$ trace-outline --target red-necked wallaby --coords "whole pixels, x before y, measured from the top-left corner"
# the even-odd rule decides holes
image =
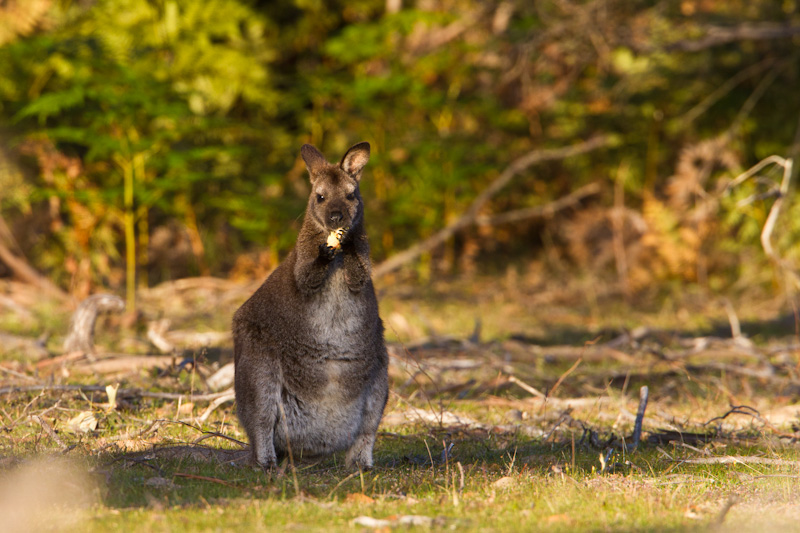
[[[370,275],[369,245],[364,228],[363,203],[359,190],[362,171],[370,156],[370,144],[363,142],[352,146],[338,164],[330,164],[317,149],[307,143],[300,150],[309,172],[312,188],[305,216],[295,247],[263,284],[236,312],[233,319],[235,355],[235,388],[238,416],[248,436],[254,462],[264,468],[272,468],[276,462],[276,453],[283,455],[290,449],[295,457],[328,454],[346,449],[346,465],[369,469],[373,464],[373,446],[388,394],[387,356],[377,302]]]

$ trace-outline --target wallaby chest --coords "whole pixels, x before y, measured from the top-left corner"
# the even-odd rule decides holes
[[[307,313],[308,332],[314,342],[325,347],[330,351],[333,356],[339,355],[343,352],[351,352],[357,349],[362,335],[365,331],[368,304],[362,294],[352,293],[347,287],[344,270],[340,265],[335,265],[325,287],[317,293],[309,297],[309,303],[306,307]]]

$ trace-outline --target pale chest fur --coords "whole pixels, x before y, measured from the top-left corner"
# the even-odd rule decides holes
[[[316,344],[326,347],[330,352],[329,356],[349,355],[363,330],[366,318],[365,307],[358,294],[353,294],[347,287],[343,268],[337,268],[331,275],[324,289],[314,297],[314,301],[309,310],[308,321],[310,332]]]

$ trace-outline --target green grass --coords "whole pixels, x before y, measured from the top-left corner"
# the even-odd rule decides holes
[[[240,446],[230,439],[245,440],[231,403],[221,405],[204,424],[196,420],[209,403],[122,396],[111,410],[104,392],[51,391],[7,394],[0,401],[0,514],[9,530],[136,531],[343,531],[384,529],[353,522],[360,517],[396,521],[408,515],[425,517],[420,524],[398,529],[477,531],[684,531],[717,529],[756,532],[795,530],[800,522],[800,432],[800,417],[772,428],[761,417],[796,403],[795,364],[779,354],[768,355],[779,375],[776,381],[713,369],[687,370],[719,358],[744,367],[763,364],[743,351],[703,352],[668,361],[662,357],[685,349],[674,339],[649,338],[642,346],[619,346],[620,357],[584,358],[582,351],[610,340],[626,328],[642,325],[680,330],[688,337],[724,319],[724,313],[710,301],[704,308],[690,302],[667,301],[644,312],[622,302],[581,303],[575,294],[550,295],[551,307],[530,300],[531,287],[516,295],[501,287],[499,295],[479,285],[433,289],[414,298],[385,294],[381,312],[389,324],[393,312],[405,318],[407,328],[387,333],[396,354],[408,364],[391,366],[392,391],[375,449],[375,469],[357,473],[344,468],[342,455],[314,461],[285,462],[269,476],[229,457]],[[199,370],[209,371],[208,361],[187,372],[149,370],[112,376],[82,375],[69,366],[48,376],[18,354],[1,353],[1,385],[34,383],[115,384],[125,388],[170,392],[204,391]],[[705,435],[704,439],[659,444],[645,440],[635,452],[624,451],[622,442],[629,442],[640,384],[650,386],[651,398],[644,424],[646,438],[668,429]],[[98,344],[108,350],[136,352],[144,345],[144,325],[126,329],[112,316],[98,323]],[[175,329],[214,329],[227,322],[227,306],[203,327],[196,296],[172,308],[186,311],[174,319]],[[482,345],[434,344],[423,349],[406,348],[431,333],[463,339],[472,333],[477,316],[483,321]],[[472,420],[468,426],[413,422],[403,418],[410,407]],[[587,400],[571,407],[553,401],[544,406],[521,387],[503,380],[510,374],[557,399]],[[775,330],[770,315],[761,318],[758,343],[793,342],[791,331]],[[84,434],[71,432],[68,421],[86,410],[95,414],[97,428]],[[688,461],[730,456],[769,459],[779,463],[693,464]],[[53,311],[54,334],[49,346],[56,352],[69,316]],[[758,416],[736,414],[705,424],[729,411],[731,403],[758,408]],[[548,356],[552,344],[571,345],[581,359]],[[38,335],[39,329],[29,323],[23,330],[12,324],[5,331]],[[209,359],[230,360],[230,345],[223,345]],[[453,360],[478,362],[469,368],[447,367]],[[217,450],[213,456],[198,456],[202,446]],[[614,450],[606,470],[601,464],[610,449]]]

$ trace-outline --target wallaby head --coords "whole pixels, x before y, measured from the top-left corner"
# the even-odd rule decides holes
[[[320,230],[327,232],[342,228],[349,229],[361,222],[363,214],[363,204],[359,190],[359,186],[362,170],[370,158],[370,145],[365,141],[351,147],[338,164],[330,164],[314,146],[306,144],[301,147],[301,154],[309,172],[312,188],[307,211],[311,219],[318,225]]]

